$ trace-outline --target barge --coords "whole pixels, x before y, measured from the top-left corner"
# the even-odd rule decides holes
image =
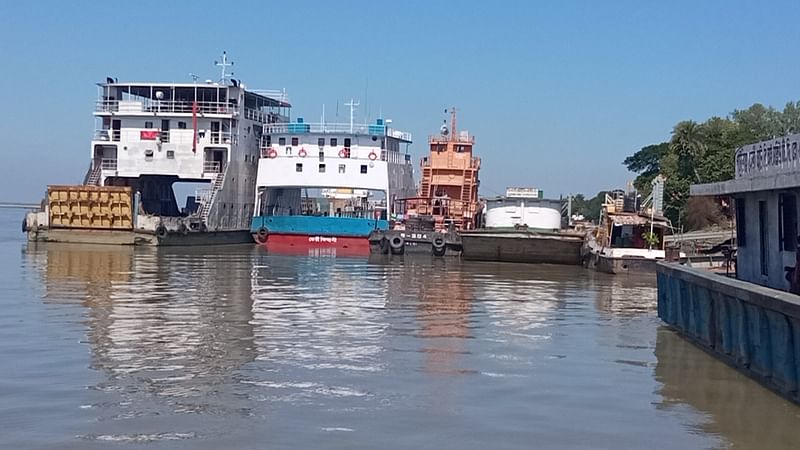
[[[112,78],[98,84],[98,96],[94,113],[96,124],[90,147],[90,163],[82,186],[50,186],[41,209],[27,215],[23,228],[29,240],[132,245],[201,245],[251,242],[250,231],[258,156],[258,145],[267,126],[288,122],[290,105],[284,91],[252,91],[224,71],[231,64],[224,53],[221,61],[222,75],[219,81],[183,83],[121,82]],[[184,207],[177,199],[182,194],[186,195]]]
[[[505,197],[485,200],[480,222],[484,225],[483,229],[464,231],[461,235],[463,248],[462,255],[464,259],[491,261],[527,263],[541,263],[577,265],[581,264],[584,235],[580,233],[562,231],[562,208],[565,201],[545,199],[541,190],[532,188],[513,188],[507,188]]]

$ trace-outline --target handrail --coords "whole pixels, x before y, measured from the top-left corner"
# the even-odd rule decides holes
[[[220,162],[216,161],[204,161],[203,168],[203,173],[221,173],[221,166]]]
[[[115,158],[105,158],[101,159],[101,169],[104,170],[117,170],[117,166],[118,160]]]

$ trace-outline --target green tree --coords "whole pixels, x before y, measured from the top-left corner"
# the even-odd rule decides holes
[[[693,173],[697,183],[702,181],[698,169],[697,164],[705,155],[706,149],[705,136],[703,128],[695,122],[690,120],[680,122],[674,127],[669,145],[669,149],[680,158],[678,161],[680,171],[689,170]]]

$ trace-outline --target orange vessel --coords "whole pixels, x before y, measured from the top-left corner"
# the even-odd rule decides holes
[[[421,181],[418,197],[404,199],[404,209],[407,219],[427,217],[433,220],[435,230],[444,230],[451,225],[457,230],[467,230],[475,228],[479,205],[478,198],[480,158],[473,156],[474,137],[466,131],[458,131],[456,125],[456,109],[452,107],[450,127],[445,123],[440,130],[440,134],[429,136],[430,155],[421,159]]]

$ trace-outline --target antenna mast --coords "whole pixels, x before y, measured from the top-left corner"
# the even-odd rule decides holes
[[[229,74],[226,73],[226,68],[234,65],[234,61],[230,61],[229,63],[226,52],[224,50],[220,61],[214,61],[214,65],[221,67],[221,75],[220,82],[224,84],[228,77],[232,76],[234,73],[232,72]]]
[[[456,123],[456,108],[452,106],[451,111],[451,133],[450,133],[452,140],[457,140],[457,135],[456,137],[457,132]]]
[[[349,103],[345,103],[345,106],[349,106],[350,108],[350,133],[353,133],[354,118],[355,108],[359,106],[361,102],[354,102],[354,98],[353,100],[352,97]]]

